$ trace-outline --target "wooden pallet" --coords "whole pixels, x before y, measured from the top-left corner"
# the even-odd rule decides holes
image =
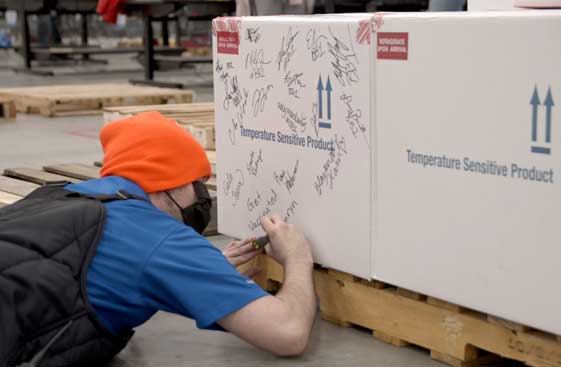
[[[78,163],[69,163],[67,164],[48,165],[40,169],[21,167],[11,168],[5,170],[3,175],[0,175],[0,207],[12,204],[30,193],[41,185],[51,184],[66,181],[77,183],[85,180],[99,178],[99,167],[95,165],[90,165]],[[213,202],[212,213],[212,219],[203,234],[207,236],[218,234],[217,228],[216,197],[216,192],[211,188],[216,186],[207,184]]]
[[[214,122],[214,103],[186,103],[182,104],[153,105],[135,106],[130,106],[110,107],[104,108],[104,121],[107,123],[120,119],[133,116],[143,112],[154,111],[160,112],[163,115],[175,119],[188,119],[202,121],[202,120]]]
[[[0,97],[0,120],[14,120],[16,117],[17,111],[16,113],[15,103],[13,99],[10,99],[6,97]]]
[[[109,123],[124,118],[130,117],[143,112],[151,111],[155,111],[159,112],[165,116],[175,120],[194,136],[205,149],[210,150],[215,150],[215,136],[214,107],[214,103],[193,103],[191,104],[161,105],[141,106],[109,107],[104,109],[104,119],[105,123]]]
[[[190,103],[193,99],[193,91],[150,87],[126,84],[93,84],[89,85],[64,85],[0,89],[0,97],[14,98],[17,111],[27,113],[39,113],[45,117],[60,116],[71,116],[102,113],[103,108],[113,106],[141,105],[171,103]]]
[[[345,273],[317,267],[314,272],[316,291],[320,300],[320,309],[322,318],[345,327],[356,325],[371,330],[374,337],[395,346],[400,347],[412,344],[429,350],[432,358],[453,366],[476,366],[493,362],[503,357],[519,361],[531,366],[542,367],[561,366],[561,337],[539,331],[508,321],[500,319],[423,295],[376,281],[366,281]],[[283,268],[269,257],[262,255],[252,265],[263,269],[255,279],[261,286],[270,291],[277,290],[283,279]]]

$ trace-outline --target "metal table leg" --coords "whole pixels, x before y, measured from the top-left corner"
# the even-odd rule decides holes
[[[175,20],[175,31],[176,47],[182,47],[181,40],[181,25],[180,18],[178,15]]]
[[[50,76],[55,75],[51,72],[47,71],[38,71],[32,70],[31,66],[32,56],[30,34],[29,29],[28,14],[23,7],[23,3],[21,8],[18,11],[18,16],[20,29],[21,43],[20,48],[24,63],[23,67],[14,68],[14,72],[19,72],[38,75],[45,76]]]
[[[161,24],[162,30],[162,34],[163,46],[169,46],[169,27],[168,20],[166,19],[162,19]]]
[[[144,40],[143,38],[144,45],[144,67],[145,79],[152,81],[154,76],[154,57],[153,34],[152,17],[148,15],[144,15]]]
[[[18,17],[20,20],[21,47],[22,55],[24,62],[24,69],[31,69],[31,53],[29,28],[28,17],[28,13],[24,10],[18,11]]]
[[[83,13],[81,13],[81,44],[84,48],[88,46],[88,23],[87,14]],[[89,60],[90,58],[88,54],[84,54],[83,56],[83,60]]]
[[[143,57],[144,61],[144,80],[130,80],[130,83],[135,84],[163,87],[174,88],[184,88],[182,83],[160,82],[154,81],[154,72],[155,66],[154,55],[152,17],[146,14],[143,16],[144,26],[144,37],[143,41],[144,45],[144,53]]]

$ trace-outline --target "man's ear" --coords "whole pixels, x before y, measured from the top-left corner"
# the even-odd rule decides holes
[[[181,220],[181,215],[180,211],[171,201],[167,196],[163,190],[158,192],[150,193],[148,195],[153,205],[162,211],[168,214],[177,219]]]

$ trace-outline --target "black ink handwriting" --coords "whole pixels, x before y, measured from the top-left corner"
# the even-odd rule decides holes
[[[296,37],[298,36],[299,32],[292,34],[292,27],[289,27],[288,33],[282,38],[281,47],[280,51],[278,52],[277,59],[278,70],[280,70],[283,65],[283,71],[286,72],[288,64],[296,51],[295,42]]]
[[[235,116],[231,119],[232,125],[232,127],[228,129],[229,137],[232,145],[236,145],[236,138],[237,132],[239,127],[243,126],[243,115],[241,112],[237,112]]]
[[[250,157],[249,161],[246,166],[249,173],[252,175],[256,176],[258,172],[260,165],[263,161],[262,155],[262,151],[260,148],[257,154],[254,150],[250,152]]]
[[[314,128],[316,136],[316,138],[319,138],[319,128],[318,109],[318,103],[316,102],[315,101],[312,105],[312,118],[311,123]]]
[[[251,43],[257,43],[261,37],[260,28],[251,28],[251,27],[246,29],[245,39],[249,41]]]
[[[281,118],[285,120],[292,132],[296,133],[299,131],[304,132],[307,126],[307,118],[305,114],[301,113],[299,114],[293,111],[288,107],[282,103],[278,101],[277,106],[281,112]]]
[[[251,79],[260,79],[265,77],[264,70],[264,66],[272,61],[265,61],[264,54],[264,49],[255,49],[257,50],[252,50],[246,55],[245,66],[246,70],[250,70],[249,77]]]
[[[227,172],[223,184],[224,192],[225,196],[231,196],[233,199],[232,206],[236,205],[240,198],[241,190],[244,184],[244,179],[243,172],[239,169],[237,169],[233,172]]]
[[[353,97],[344,93],[341,95],[340,100],[344,103],[347,108],[346,120],[351,130],[351,132],[356,139],[360,132],[364,139],[368,144],[367,130],[365,124],[361,121],[362,115],[362,109],[355,109],[352,104]]]
[[[294,215],[297,205],[298,207],[298,202],[297,202],[293,200],[292,202],[287,209],[284,216],[283,220],[286,222]]]
[[[296,180],[297,171],[298,173],[299,160],[297,160],[294,168],[291,172],[283,169],[281,172],[273,172],[274,180],[280,185],[284,185],[290,194],[294,187]]]
[[[270,83],[267,87],[263,88],[256,89],[254,92],[252,100],[253,114],[254,117],[257,117],[258,113],[264,111],[265,104],[267,100],[269,91],[274,87]]]
[[[346,141],[344,137],[338,137],[337,134],[334,138],[334,148],[329,153],[329,157],[323,165],[321,173],[317,175],[314,184],[315,189],[321,197],[325,189],[333,189],[335,180],[339,175],[342,163],[342,159],[347,153]]]
[[[288,71],[285,75],[284,82],[288,89],[290,95],[294,96],[296,98],[300,98],[298,93],[299,93],[301,89],[306,87],[305,83],[302,80],[303,72],[295,73]]]
[[[349,45],[346,44],[334,35],[331,32],[332,42],[328,42],[328,50],[333,58],[331,62],[333,69],[333,73],[341,85],[344,86],[351,85],[351,83],[358,83],[360,79],[356,65],[358,63],[358,59],[352,45],[352,39],[349,33]]]
[[[277,203],[278,198],[278,194],[272,189],[270,189],[270,193],[268,193],[268,196],[264,194],[259,196],[259,203],[263,202],[263,197],[265,202],[265,208],[259,212],[259,215],[254,219],[250,220],[248,227],[252,232],[261,227],[260,220],[261,217],[271,214],[272,207]],[[254,206],[252,210],[256,208]]]
[[[261,196],[257,191],[256,195],[252,196],[249,196],[247,200],[247,207],[250,212],[258,208],[261,202]]]
[[[276,203],[278,199],[278,195],[272,188],[271,191],[271,195],[266,201],[266,203],[267,207],[271,207],[276,204]]]
[[[242,98],[242,94],[238,84],[237,75],[232,78],[225,78],[224,82],[225,88],[225,98],[223,104],[224,110],[228,111],[232,102],[233,102],[235,106],[238,106]]]
[[[217,73],[221,73],[223,70],[223,66],[220,61],[220,58],[217,58],[216,61],[216,66],[215,70]]]
[[[317,31],[314,29],[310,29],[306,35],[306,42],[307,48],[311,53],[312,61],[316,61],[326,53],[324,44],[327,40],[327,37],[323,35],[317,35]]]

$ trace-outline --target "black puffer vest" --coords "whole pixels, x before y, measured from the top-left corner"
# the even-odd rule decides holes
[[[102,234],[105,220],[105,202],[132,198],[141,199],[121,191],[114,195],[84,195],[68,191],[60,187],[46,187],[38,189],[22,200],[0,210],[0,366],[13,367],[32,360],[40,351],[47,349],[40,367],[100,365],[108,361],[125,347],[134,332],[130,330],[115,336],[102,326],[88,300],[86,289],[86,274]],[[45,348],[52,341],[52,345]]]

